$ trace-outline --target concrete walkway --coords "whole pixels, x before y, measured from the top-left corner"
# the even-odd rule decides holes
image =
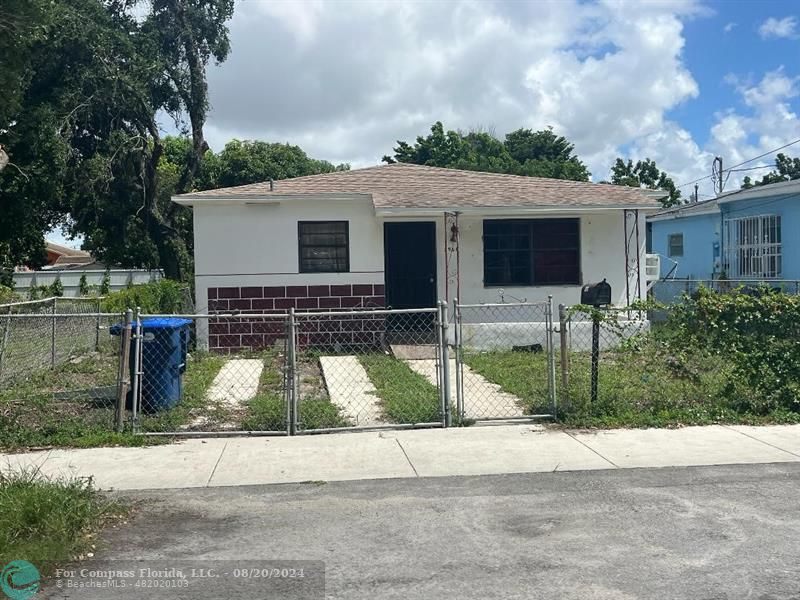
[[[220,402],[231,405],[236,405],[251,399],[257,394],[260,377],[264,367],[263,361],[258,359],[231,359],[224,364],[215,378],[207,393],[207,398],[212,401]]]
[[[369,378],[365,369],[356,356],[322,356],[319,361],[330,399],[355,426],[372,426],[384,423],[381,419],[381,408],[376,389]]]
[[[547,430],[530,424],[460,428],[347,433],[289,437],[213,438],[145,448],[108,448],[50,451],[0,455],[2,469],[33,468],[48,476],[94,476],[97,486],[124,490],[182,488],[297,482],[544,472],[650,467],[793,462],[800,462],[800,426],[715,426],[662,430],[616,430],[593,432]]]
[[[495,418],[510,418],[523,416],[522,404],[519,398],[512,394],[504,391],[499,385],[492,383],[471,369],[468,365],[464,365],[463,370],[464,400],[464,412],[467,419]],[[406,360],[410,368],[430,381],[433,385],[437,385],[437,375],[436,360]],[[451,404],[456,405],[456,361],[452,358],[449,362],[450,390],[450,396]]]

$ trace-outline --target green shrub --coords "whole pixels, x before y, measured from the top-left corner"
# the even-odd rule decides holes
[[[85,273],[81,275],[78,286],[79,296],[88,296],[90,293],[90,291]]]
[[[162,314],[181,313],[184,308],[184,301],[188,289],[187,285],[171,280],[164,279],[159,281],[133,286],[127,289],[106,295],[103,305],[106,312],[122,312],[129,308],[134,309],[138,306],[143,313]]]
[[[15,302],[20,300],[19,296],[17,295],[11,287],[0,285],[0,304],[10,303]]]
[[[99,288],[99,294],[102,296],[107,296],[110,292],[110,273],[108,269],[105,272]]]
[[[702,348],[708,352],[725,358],[731,366],[733,379],[731,387],[736,389],[741,408],[757,414],[765,414],[774,410],[800,411],[800,296],[774,291],[765,286],[760,288],[750,289],[741,288],[728,293],[719,293],[703,288],[672,310],[667,330],[671,330],[670,343],[677,348]]]
[[[47,288],[49,295],[53,297],[59,297],[63,296],[63,285],[61,282],[60,277],[57,277],[55,281]]]

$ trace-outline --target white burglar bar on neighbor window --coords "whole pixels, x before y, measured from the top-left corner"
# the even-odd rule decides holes
[[[781,217],[777,215],[758,215],[725,220],[725,267],[729,278],[756,278],[773,279],[782,277]]]

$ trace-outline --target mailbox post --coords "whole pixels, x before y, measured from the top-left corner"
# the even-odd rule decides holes
[[[581,303],[585,305],[589,305],[597,309],[611,305],[611,287],[604,278],[601,282],[583,286],[581,293]],[[596,311],[592,315],[592,339],[591,362],[591,400],[592,404],[596,403],[598,399],[598,381],[599,347],[600,318]]]

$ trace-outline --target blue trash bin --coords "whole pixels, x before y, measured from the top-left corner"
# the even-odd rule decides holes
[[[182,391],[182,375],[186,369],[191,320],[172,317],[142,319],[141,361],[140,368],[143,374],[141,384],[142,411],[149,412],[170,409],[180,402]],[[130,367],[131,377],[134,376],[135,343],[131,343]],[[111,329],[111,333],[116,336],[121,334],[124,324],[116,324]],[[128,403],[130,409],[131,399]]]

